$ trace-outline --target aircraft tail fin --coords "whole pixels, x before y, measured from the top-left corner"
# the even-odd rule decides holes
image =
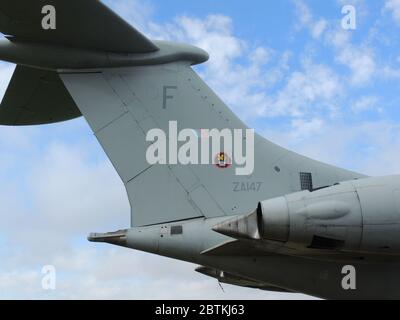
[[[254,170],[247,175],[237,175],[237,163],[225,166],[212,161],[219,153],[209,154],[209,164],[183,164],[171,159],[172,154],[168,154],[165,163],[151,164],[146,157],[149,150],[158,141],[146,141],[146,136],[154,129],[165,133],[168,138],[167,150],[177,137],[171,136],[171,123],[175,124],[178,131],[189,129],[193,131],[198,147],[202,146],[202,140],[210,138],[202,136],[203,129],[213,129],[245,132],[247,128],[217,96],[193,70],[188,62],[179,61],[167,64],[102,70],[95,73],[64,73],[61,77],[73,98],[120,175],[126,187],[132,208],[132,226],[144,226],[202,217],[209,218],[241,214],[255,210],[259,201],[302,190],[330,185],[340,181],[356,178],[359,175],[311,160],[286,150],[256,135],[254,145],[254,156],[251,150],[248,156],[254,158]],[[313,186],[303,183],[305,172],[312,181]],[[204,150],[199,150],[198,158]],[[241,134],[240,139],[246,139]],[[182,141],[177,143],[182,146]]]
[[[0,45],[0,58],[23,65],[32,66],[41,70],[18,67],[0,111],[0,122],[10,124],[43,123],[66,119],[81,114],[85,117],[125,185],[132,208],[132,226],[144,226],[204,217],[209,218],[242,214],[253,211],[260,201],[298,191],[327,186],[342,181],[360,177],[360,175],[317,162],[288,151],[258,136],[247,135],[248,129],[190,67],[207,60],[207,54],[198,48],[174,43],[150,41],[96,0],[1,0],[0,5],[0,30],[11,37]],[[177,161],[177,154],[188,157],[188,149],[171,150],[182,146],[187,138],[198,147],[196,157],[203,159],[197,163]],[[57,29],[44,30],[42,24],[44,4],[53,6],[57,14]],[[210,141],[210,131],[214,129],[226,138],[222,146],[199,148]],[[244,158],[239,148],[230,148],[233,139],[242,147],[251,146],[246,152],[247,163],[237,163],[232,154],[239,149],[239,157]],[[149,133],[165,133],[166,140],[164,156],[161,139],[148,139]],[[159,162],[149,161],[147,154],[158,145]],[[249,167],[246,174],[238,173],[244,164]],[[16,92],[25,93],[29,99],[21,99]],[[57,104],[58,112],[53,116],[53,103]],[[179,235],[182,231],[178,225],[174,232]],[[36,114],[36,118],[28,116],[28,112]],[[74,104],[80,111],[74,110]]]

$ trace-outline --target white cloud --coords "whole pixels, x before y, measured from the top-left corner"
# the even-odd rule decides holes
[[[66,255],[62,253],[53,261],[57,274],[55,291],[44,291],[41,287],[42,276],[40,272],[40,267],[35,270],[21,270],[17,272],[2,272],[0,279],[4,291],[0,291],[0,298],[8,298],[13,297],[29,299],[33,297],[51,299],[120,299],[124,300],[135,299],[139,300],[156,299],[181,299],[185,300],[198,299],[277,299],[281,298],[292,299],[300,296],[294,295],[272,293],[255,290],[223,285],[225,292],[221,290],[216,280],[210,279],[194,272],[195,265],[180,263],[169,259],[148,255],[124,249],[105,247],[101,249],[82,249],[76,250]],[[18,291],[18,295],[12,295]],[[302,296],[305,300],[308,297]]]
[[[266,64],[270,61],[272,54],[273,56],[273,51],[263,47],[258,47],[250,54],[250,58],[253,64],[257,66],[262,66]]]
[[[128,21],[131,21],[133,26],[142,32],[146,30],[149,20],[153,14],[154,10],[152,3],[148,0],[104,0],[104,3],[110,7],[116,12],[124,19]]]
[[[328,25],[327,21],[323,19],[321,19],[315,23],[312,27],[311,29],[312,37],[316,39],[319,39],[326,29]]]
[[[308,139],[318,134],[325,128],[326,124],[324,120],[318,118],[314,118],[308,121],[301,119],[296,119],[292,121],[292,129],[293,127],[292,135],[293,139],[297,140]]]
[[[350,80],[352,84],[357,86],[367,84],[371,81],[377,70],[374,53],[371,48],[365,47],[358,47],[350,45],[339,49],[337,59],[337,61],[346,66],[351,70],[352,74]]]
[[[320,18],[318,19],[314,17],[310,9],[307,5],[303,0],[293,0],[294,6],[295,4],[296,11],[299,21],[298,20],[297,30],[300,30],[304,28],[307,28],[314,39],[319,39],[323,34],[328,27],[328,23],[326,19]]]
[[[379,102],[379,98],[375,96],[363,96],[365,97],[361,97],[359,100],[355,101],[351,107],[353,111],[353,112],[358,113],[374,110],[377,108],[377,103]]]
[[[41,216],[52,227],[63,224],[63,230],[67,229],[67,234],[89,232],[88,228],[93,227],[93,220],[98,226],[120,224],[125,227],[129,222],[130,211],[123,185],[108,160],[92,163],[84,146],[65,145],[57,143],[50,146],[33,170],[30,178],[32,191],[34,192],[35,204],[40,208]],[[67,197],[60,197],[60,195],[67,195]],[[101,152],[100,147],[97,152]]]
[[[392,79],[396,80],[400,79],[400,69],[389,65],[388,65],[384,67],[383,67],[380,72],[380,76],[384,78],[385,79]]]
[[[332,50],[335,56],[335,62],[346,67],[350,72],[346,80],[344,76],[342,80],[347,82],[354,87],[364,87],[370,85],[372,80],[377,78],[387,80],[398,78],[398,70],[386,62],[378,61],[376,50],[368,37],[363,41],[356,43],[353,38],[360,33],[359,28],[355,31],[344,30],[341,26],[340,19],[330,21],[322,17],[316,17],[305,1],[301,0],[293,0],[298,17],[298,30],[304,28],[308,29],[313,40],[318,42],[319,41]],[[352,5],[356,7],[357,16],[360,21],[365,21],[370,14],[367,3],[363,0],[338,0],[339,5]],[[386,5],[386,9],[390,8],[395,12],[399,11],[399,6],[400,0],[387,0]],[[382,36],[375,26],[370,29],[370,33],[376,35],[378,39],[382,40]],[[340,8],[338,8],[338,17],[340,17]]]
[[[383,176],[387,175],[400,174],[400,165],[398,160],[400,157],[400,125],[394,121],[388,120],[364,121],[359,123],[347,124],[342,121],[335,121],[335,123],[319,122],[317,119],[300,125],[301,130],[311,129],[312,134],[299,134],[296,126],[285,129],[277,130],[267,129],[263,134],[279,144],[286,147],[291,150],[301,153],[311,158],[318,159],[324,162],[365,174],[373,176]],[[320,125],[323,125],[323,130],[319,130]]]
[[[336,108],[335,99],[341,95],[343,90],[339,77],[328,66],[315,64],[306,60],[303,64],[303,71],[293,71],[288,77],[284,88],[276,93],[265,105],[264,114],[271,116],[282,116],[298,118],[304,117],[314,113],[327,111],[334,113]],[[314,109],[318,105],[318,110]]]
[[[376,58],[376,54],[372,46],[367,43],[354,44],[352,39],[353,35],[353,32],[342,28],[339,23],[337,23],[330,26],[330,28],[326,31],[322,41],[326,46],[332,50],[335,56],[335,62],[348,68],[350,75],[343,81],[347,81],[350,85],[358,87],[368,85],[377,73],[379,67]]]
[[[388,61],[382,61],[379,57],[375,44],[367,36],[365,41],[362,41],[356,44],[353,39],[354,32],[345,30],[338,26],[326,30],[323,40],[325,45],[333,50],[335,57],[335,62],[339,65],[343,65],[350,71],[349,75],[341,77],[352,87],[359,88],[366,87],[376,80],[386,80],[398,79],[400,76],[400,71]],[[377,30],[373,27],[370,31],[381,39]]]
[[[153,23],[153,32],[163,30],[160,34],[160,37],[189,42],[202,48],[210,53],[210,67],[215,72],[224,73],[229,67],[231,62],[235,59],[243,55],[245,48],[245,43],[233,35],[233,22],[229,17],[222,15],[208,15],[205,19],[183,16],[176,18],[175,24],[170,24],[166,30],[162,25],[156,29]]]
[[[400,0],[386,0],[385,7],[386,10],[390,10],[392,13],[394,19],[399,23],[400,23]]]

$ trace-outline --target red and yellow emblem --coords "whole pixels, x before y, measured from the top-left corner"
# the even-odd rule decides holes
[[[226,153],[222,152],[216,156],[216,166],[221,169],[225,169],[230,167],[232,164],[232,162],[230,158]]]

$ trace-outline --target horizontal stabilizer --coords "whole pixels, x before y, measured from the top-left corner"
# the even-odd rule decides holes
[[[0,32],[7,36],[10,40],[15,39],[21,41],[66,46],[85,49],[111,52],[128,53],[146,53],[156,51],[157,46],[99,1],[94,0],[3,0],[0,3]],[[54,16],[47,16],[53,12],[49,11],[50,5],[54,10]]]
[[[56,72],[42,70],[21,66],[17,66],[11,81],[2,102],[0,106],[0,125],[33,125],[53,123],[73,119],[81,116],[81,114]]]

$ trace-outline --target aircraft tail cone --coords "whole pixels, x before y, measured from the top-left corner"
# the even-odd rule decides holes
[[[114,245],[126,247],[127,245],[127,230],[121,230],[121,231],[106,233],[91,233],[88,237],[88,241],[93,242],[102,243],[106,243]]]
[[[235,239],[240,239],[259,240],[261,239],[259,230],[258,219],[258,212],[256,211],[248,215],[235,217],[236,218],[221,223],[213,227],[212,230],[218,233],[231,237]]]

